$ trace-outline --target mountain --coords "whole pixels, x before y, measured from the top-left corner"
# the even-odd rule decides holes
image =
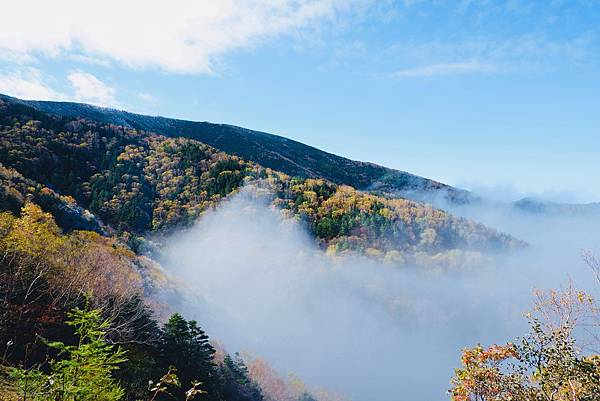
[[[80,103],[23,100],[6,96],[0,94],[0,99],[13,103],[20,103],[50,114],[78,118],[87,118],[92,120],[156,133],[172,137],[184,137],[197,140],[225,152],[292,176],[311,178],[322,178],[338,184],[348,185],[360,190],[373,190],[379,193],[398,195],[421,200],[424,194],[440,194],[448,200],[458,203],[467,203],[477,198],[468,191],[456,188],[433,180],[366,162],[355,161],[329,153],[287,138],[231,125],[189,121],[153,116],[148,116],[112,109],[102,108]]]
[[[204,400],[268,401],[330,400],[329,395],[313,395],[307,387],[300,391],[279,377],[265,361],[229,353],[221,346],[216,347],[195,320],[187,320],[171,308],[185,297],[185,288],[175,281],[157,261],[139,251],[135,234],[149,233],[191,222],[203,211],[215,206],[227,195],[233,194],[245,178],[269,179],[266,169],[187,138],[170,138],[115,125],[46,114],[19,103],[8,103],[0,98],[0,324],[0,400],[148,400],[186,400],[201,392]]]
[[[395,264],[443,264],[460,259],[460,253],[503,250],[519,247],[524,244],[510,236],[419,202],[406,199],[384,197],[319,178],[294,177],[226,153],[193,139],[163,136],[155,133],[93,120],[47,114],[19,102],[0,101],[0,208],[15,212],[28,201],[36,203],[50,213],[65,230],[83,229],[125,237],[132,248],[137,249],[137,238],[166,232],[190,226],[205,211],[215,207],[245,184],[264,186],[271,195],[273,203],[286,215],[303,223],[321,247],[335,253],[357,252],[385,259]]]
[[[403,173],[368,164],[354,162],[290,141],[284,152],[313,152],[314,157],[298,154],[295,163],[269,151],[286,139],[248,131],[245,137],[223,134],[226,138],[215,136],[216,131],[245,133],[240,128],[203,123],[178,122],[195,128],[208,126],[207,138],[280,165],[299,174],[291,175],[216,148],[188,135],[177,135],[175,128],[168,137],[106,116],[118,112],[90,107],[85,118],[46,112],[15,99],[2,97],[0,101],[0,255],[0,354],[0,400],[17,400],[33,394],[39,399],[50,399],[52,394],[67,399],[110,391],[123,400],[158,399],[159,391],[182,401],[202,385],[202,398],[208,401],[323,401],[335,398],[320,391],[314,395],[296,377],[285,383],[265,361],[233,354],[213,345],[198,323],[175,313],[166,319],[189,289],[172,279],[157,259],[163,235],[192,226],[203,213],[219,206],[244,188],[267,198],[286,220],[303,224],[319,247],[331,255],[365,255],[393,266],[457,267],[480,262],[486,253],[523,247],[525,243],[508,235],[417,201],[376,193],[417,187],[459,194],[449,187],[409,174],[402,185]],[[386,177],[369,182],[370,193],[320,176],[320,168],[333,172],[342,162],[366,174],[355,179],[366,180],[373,171],[393,171]],[[141,120],[168,122],[173,120],[140,116]],[[352,179],[345,171],[339,179]],[[235,294],[235,288],[227,288],[227,295]],[[66,107],[70,104],[41,103]],[[195,304],[204,294],[195,294]]]
[[[512,203],[512,206],[523,212],[534,214],[555,215],[600,215],[600,203],[575,204],[571,203],[563,203],[553,202],[535,198],[524,198]]]

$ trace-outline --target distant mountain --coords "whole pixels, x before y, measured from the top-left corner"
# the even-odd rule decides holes
[[[600,203],[575,204],[569,203],[561,203],[548,201],[535,198],[524,198],[517,201],[513,202],[512,206],[521,211],[534,214],[557,215],[564,215],[568,214],[573,215],[588,215],[592,214],[596,215],[600,215]]]
[[[323,178],[337,184],[349,185],[360,190],[374,191],[384,194],[398,195],[417,200],[440,194],[446,199],[458,204],[467,203],[477,198],[471,192],[402,171],[395,170],[367,162],[355,161],[335,155],[281,136],[265,133],[231,125],[181,120],[155,116],[148,116],[112,109],[98,107],[80,103],[22,100],[0,94],[0,99],[23,104],[44,112],[56,115],[77,118],[87,118],[100,122],[114,124],[174,137],[184,137],[197,140],[225,152],[293,176],[308,178]]]

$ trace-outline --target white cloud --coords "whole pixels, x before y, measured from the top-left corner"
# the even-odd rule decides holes
[[[116,89],[106,84],[90,73],[79,71],[73,71],[66,77],[69,84],[65,91],[56,90],[56,79],[36,68],[26,67],[18,70],[0,73],[0,93],[24,99],[32,100],[75,101],[88,103],[99,106],[110,107],[120,107],[124,106],[116,99]]]
[[[71,57],[75,55],[113,60],[131,67],[154,67],[169,71],[188,73],[198,72],[211,73],[216,57],[232,50],[251,47],[265,39],[295,32],[308,27],[315,22],[334,18],[341,12],[352,8],[355,4],[370,0],[215,0],[127,1],[107,0],[102,2],[60,0],[43,2],[31,0],[22,0],[3,5],[0,20],[0,51],[18,57],[30,57],[40,54],[53,57]],[[23,23],[23,16],[27,16],[27,23]]]
[[[80,71],[76,71],[70,73],[67,77],[74,91],[74,98],[76,101],[88,103],[100,106],[111,107],[117,107],[119,104],[115,98],[115,88],[108,86],[92,74]]]
[[[403,69],[396,71],[390,75],[395,78],[430,77],[444,75],[451,75],[471,73],[488,73],[496,71],[498,67],[491,64],[485,64],[477,62],[459,62],[455,63],[447,63],[435,64],[413,68]]]
[[[65,95],[53,89],[48,83],[42,72],[34,68],[26,68],[16,71],[0,74],[0,93],[24,99],[43,100],[63,100]]]

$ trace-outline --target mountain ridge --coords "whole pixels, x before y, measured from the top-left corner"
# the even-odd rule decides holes
[[[582,203],[566,203],[549,201],[533,197],[526,197],[510,203],[512,206],[523,212],[532,214],[557,215],[578,215],[583,216],[591,214],[600,214],[600,202]]]
[[[455,263],[457,251],[469,258],[469,252],[505,250],[525,246],[523,242],[478,223],[457,217],[423,203],[396,197],[384,197],[323,179],[294,177],[216,149],[197,140],[183,137],[172,137],[83,118],[75,118],[48,114],[21,103],[0,100],[0,207],[16,212],[29,201],[39,204],[45,211],[53,213],[66,230],[81,229],[106,231],[133,239],[130,245],[136,249],[136,237],[166,232],[193,224],[204,211],[217,207],[221,201],[249,182],[265,181],[276,205],[286,216],[301,221],[318,244],[329,252],[368,254],[402,264],[415,262],[422,265]],[[101,219],[97,222],[86,210]]]
[[[349,185],[360,190],[374,190],[394,196],[398,195],[410,198],[412,193],[424,192],[429,193],[440,193],[448,200],[454,203],[468,203],[479,198],[470,192],[430,179],[370,162],[352,160],[282,136],[227,124],[214,123],[203,121],[193,121],[157,116],[149,116],[126,111],[100,107],[83,103],[27,100],[20,99],[0,94],[0,99],[23,104],[45,113],[76,118],[88,118],[98,121],[156,133],[172,137],[179,136],[197,140],[220,150],[260,164],[289,175],[307,178],[323,178],[338,184]]]

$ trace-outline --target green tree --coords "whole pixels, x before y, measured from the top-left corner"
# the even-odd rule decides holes
[[[298,401],[317,401],[310,393],[305,391],[299,396]]]
[[[160,353],[164,364],[168,366],[172,365],[176,367],[182,388],[192,387],[195,380],[204,383],[204,389],[213,397],[216,392],[216,367],[213,361],[215,350],[209,342],[209,338],[194,320],[186,321],[180,314],[174,313],[163,327]],[[181,398],[182,394],[177,394]]]
[[[221,385],[221,394],[223,398],[228,401],[263,401],[263,396],[260,387],[250,378],[248,369],[240,356],[237,352],[233,359],[230,355],[226,355],[223,362],[220,367],[222,384]]]
[[[109,321],[102,319],[101,309],[75,308],[69,314],[70,320],[66,323],[75,327],[75,332],[79,339],[77,345],[66,345],[61,342],[52,342],[47,344],[52,348],[58,350],[60,359],[52,360],[50,364],[50,375],[45,375],[38,369],[25,370],[17,368],[13,369],[11,373],[14,378],[18,380],[19,391],[25,399],[44,401],[116,401],[122,399],[124,395],[124,391],[112,375],[119,365],[126,361],[125,352],[109,344],[105,338],[106,332],[109,327]]]

